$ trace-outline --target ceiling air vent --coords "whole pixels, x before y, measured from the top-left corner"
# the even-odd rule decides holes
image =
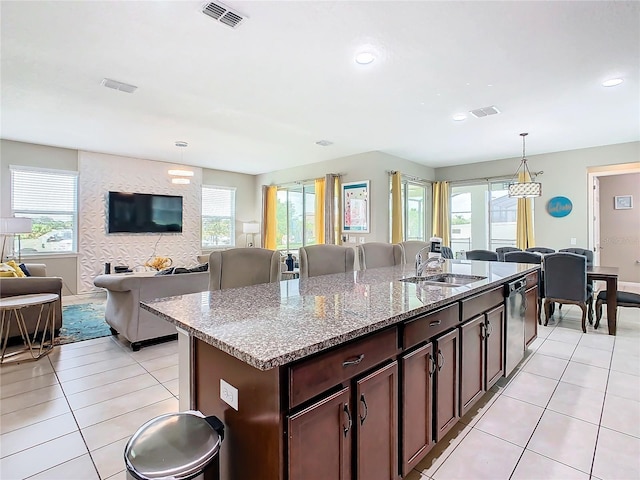
[[[202,8],[202,12],[214,19],[232,28],[238,27],[245,18],[237,12],[219,2],[208,2]]]
[[[470,111],[471,114],[477,118],[479,118],[497,114],[500,113],[496,106],[487,106],[489,107],[485,107]]]

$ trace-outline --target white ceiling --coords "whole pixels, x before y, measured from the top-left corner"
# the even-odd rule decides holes
[[[550,1],[459,2],[343,1],[228,1],[224,3],[249,17],[235,30],[200,13],[203,2],[181,1],[1,1],[1,138],[256,174],[369,151],[381,151],[433,167],[520,156],[522,131],[528,131],[527,155],[640,140],[640,2]],[[495,104],[502,114],[454,123],[451,115]],[[139,86],[133,95],[100,86],[105,77]],[[354,63],[354,54],[365,45],[378,53],[377,61],[365,66]],[[610,89],[600,86],[609,77],[624,77],[624,84]],[[314,144],[321,138],[335,142],[326,148]],[[188,149],[177,149],[175,140],[189,141]]]

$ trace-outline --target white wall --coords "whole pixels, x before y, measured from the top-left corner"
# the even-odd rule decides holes
[[[571,237],[576,238],[578,247],[587,248],[589,223],[588,214],[588,197],[589,193],[587,173],[592,167],[640,162],[640,141],[621,144],[530,156],[527,156],[530,171],[545,171],[538,179],[542,183],[543,196],[534,200],[534,210],[535,244],[541,246],[545,246],[556,249],[569,247]],[[435,170],[436,179],[452,181],[486,177],[512,175],[518,167],[520,158],[513,158],[467,165],[439,168]],[[573,202],[573,210],[567,217],[559,218],[551,217],[546,211],[546,203],[554,196],[566,196]]]
[[[395,170],[405,174],[422,178],[428,180],[434,180],[434,172],[432,168],[417,164],[404,159],[380,152],[370,152],[356,155],[334,159],[294,168],[257,175],[257,185],[278,185],[305,179],[318,178],[330,173],[341,174],[341,183],[370,180],[370,234],[357,234],[356,237],[364,237],[366,242],[389,242],[389,178],[388,171]]]

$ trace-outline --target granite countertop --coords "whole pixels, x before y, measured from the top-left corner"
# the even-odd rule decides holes
[[[404,282],[399,279],[415,275],[414,265],[405,265],[286,281],[218,291],[211,291],[140,302],[143,308],[189,332],[196,337],[260,370],[266,370],[277,367],[427,312],[457,300],[491,288],[539,268],[535,265],[500,262],[449,260],[443,266],[443,272],[482,276],[487,278],[463,286],[451,287]]]

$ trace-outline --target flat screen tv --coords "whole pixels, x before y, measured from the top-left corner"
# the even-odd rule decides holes
[[[163,233],[167,232],[176,233],[182,232],[183,202],[183,196],[160,195],[109,191],[108,196],[108,233]]]

